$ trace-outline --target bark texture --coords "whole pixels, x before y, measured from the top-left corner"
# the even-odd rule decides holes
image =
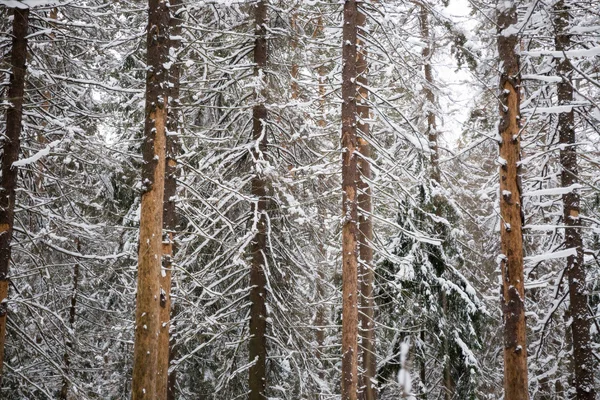
[[[265,268],[268,250],[267,245],[267,214],[268,202],[265,179],[260,171],[261,165],[267,158],[267,111],[264,101],[266,95],[264,73],[267,62],[267,2],[260,0],[255,7],[255,45],[254,50],[255,76],[262,79],[260,88],[256,89],[255,98],[256,103],[253,109],[253,139],[256,144],[253,148],[252,155],[254,160],[255,174],[252,180],[252,194],[256,201],[253,207],[255,236],[250,246],[251,258],[250,285],[251,285],[250,298],[251,304],[250,321],[249,360],[252,364],[249,370],[249,400],[262,400],[266,399],[265,391],[267,386],[266,375],[266,284]]]
[[[525,400],[529,399],[528,390],[526,328],[524,300],[523,247],[522,230],[523,216],[521,207],[520,160],[520,81],[519,60],[517,53],[518,37],[515,31],[508,34],[505,30],[517,23],[516,2],[501,2],[498,9],[497,20],[498,29],[497,44],[501,71],[500,82],[500,117],[499,132],[501,139],[499,146],[500,180],[501,249],[502,297],[504,340],[504,391],[506,400]]]
[[[591,400],[596,398],[594,383],[594,358],[590,333],[591,322],[588,310],[588,295],[586,287],[586,273],[584,265],[584,251],[579,218],[580,208],[580,195],[574,191],[562,195],[563,209],[563,218],[565,226],[565,247],[576,249],[576,254],[567,257],[567,273],[569,285],[569,309],[572,320],[571,326],[572,334],[576,400]],[[561,183],[562,187],[569,187],[578,182],[578,166],[574,119],[574,113],[572,109],[558,114],[558,129],[560,145]],[[567,4],[564,0],[560,0],[554,5],[556,34],[555,39],[555,46],[557,51],[566,51],[571,49],[571,38],[569,33],[570,21],[569,9]],[[557,88],[559,106],[571,105],[573,101],[573,92],[572,79],[573,69],[568,58],[559,58],[557,62],[557,73],[562,79]]]
[[[23,105],[24,99],[27,51],[27,37],[29,9],[13,9],[13,35],[11,53],[11,73],[8,92],[8,99],[11,105],[7,110],[6,119],[6,137],[1,139],[3,150],[1,163],[2,173],[0,184],[0,383],[3,375],[4,357],[5,348],[9,276],[8,278],[11,255],[11,243],[13,231],[15,202],[18,173],[18,169],[11,164],[18,160],[20,149],[20,136],[22,128]]]
[[[175,199],[177,188],[177,156],[179,149],[178,137],[179,129],[179,99],[181,66],[176,57],[181,45],[181,18],[178,14],[181,9],[181,0],[170,0],[170,37],[171,67],[168,72],[169,90],[169,104],[166,123],[165,182],[163,201],[163,244],[160,304],[160,330],[158,340],[156,398],[162,400],[169,398],[169,391],[174,391],[174,371],[172,379],[169,375],[169,367],[172,339],[170,335],[172,302],[171,297],[173,258],[175,250],[174,238],[177,222],[177,217]]]
[[[341,396],[342,400],[356,400],[358,392],[358,353],[358,257],[359,253],[358,238],[358,225],[357,160],[358,142],[356,129],[357,121],[357,104],[356,100],[357,90],[357,19],[358,13],[356,0],[345,0],[344,7],[342,41],[342,128],[341,138],[342,156],[342,211],[343,215],[342,236],[342,353]]]
[[[169,12],[167,2],[159,0],[149,0],[149,17],[147,31],[147,66],[145,120],[143,150],[142,185],[143,191],[141,201],[140,228],[140,239],[138,257],[138,272],[132,394],[132,399],[156,399],[158,340],[160,329],[160,309],[161,293],[160,289],[163,216],[163,202],[165,187],[167,96],[168,71],[163,67],[168,60],[169,38]]]
[[[365,26],[366,22],[366,15],[359,10],[357,14],[357,84],[357,111],[358,119],[357,124],[359,136],[357,136],[358,150],[361,155],[357,162],[359,172],[357,184],[358,188],[359,228],[358,234],[360,263],[359,267],[360,277],[360,334],[361,338],[362,362],[360,398],[364,400],[375,400],[377,396],[377,388],[375,382],[377,373],[376,366],[375,332],[373,287],[374,281],[373,258],[373,251],[371,245],[373,238],[372,209],[371,188],[368,182],[371,178],[371,166],[369,160],[371,156],[371,149],[368,140],[370,133],[369,119],[370,115],[370,108],[368,102],[368,66],[366,42],[362,39],[366,34]]]

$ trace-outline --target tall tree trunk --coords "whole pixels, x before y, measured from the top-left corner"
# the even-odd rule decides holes
[[[267,62],[267,4],[265,0],[259,0],[255,7],[255,45],[254,49],[255,77],[262,78],[261,87],[255,92],[255,99],[256,103],[253,108],[253,139],[256,143],[251,153],[255,163],[255,174],[252,180],[252,194],[256,200],[253,211],[256,234],[251,244],[250,249],[252,258],[251,262],[250,281],[251,288],[250,295],[251,306],[250,315],[250,327],[249,360],[252,364],[249,370],[249,400],[264,400],[266,387],[266,278],[265,274],[266,258],[268,253],[267,242],[267,220],[266,216],[268,205],[265,180],[258,168],[260,163],[267,158],[267,110],[264,103],[266,94],[264,72]]]
[[[160,331],[160,306],[161,292],[160,288],[162,244],[163,212],[163,203],[165,187],[166,137],[168,71],[164,67],[168,60],[169,46],[169,11],[167,2],[163,0],[149,0],[149,17],[147,29],[147,66],[145,120],[143,150],[142,187],[138,263],[138,272],[132,394],[134,400],[149,399],[154,400],[156,396],[157,362],[158,352],[158,338]]]
[[[427,84],[424,90],[426,99],[427,131],[427,135],[429,143],[430,157],[430,177],[431,181],[434,185],[439,186],[441,181],[441,176],[439,164],[439,155],[438,136],[436,116],[434,111],[436,99],[433,89],[434,85],[433,71],[431,63],[431,58],[433,54],[433,39],[431,35],[429,23],[429,13],[425,5],[420,5],[420,24],[422,40],[427,44],[423,49],[422,53],[424,64],[424,73]],[[447,328],[443,335],[443,353],[444,357],[443,374],[444,398],[446,400],[452,399],[454,395],[455,386],[451,371],[452,361],[450,357],[448,336],[449,331]],[[448,304],[446,291],[440,288],[439,298],[444,318],[447,321]],[[436,215],[441,217],[441,211],[440,196],[436,195],[433,199]]]
[[[368,121],[370,117],[370,108],[368,104],[368,68],[366,42],[360,37],[366,35],[365,25],[366,19],[364,12],[357,11],[357,27],[358,31],[357,42],[357,110],[358,118],[357,125],[359,133],[357,139],[358,151],[361,155],[357,161],[359,173],[358,178],[358,206],[360,210],[358,218],[359,228],[358,233],[360,265],[360,330],[362,354],[361,389],[360,394],[362,400],[375,400],[377,396],[377,388],[374,383],[376,378],[376,359],[373,285],[374,281],[373,258],[373,251],[371,245],[373,238],[372,209],[371,188],[368,182],[371,178],[371,167],[370,163],[371,153],[370,145],[367,139],[370,135],[370,127]]]
[[[174,233],[176,229],[177,219],[175,200],[177,188],[176,184],[177,174],[177,157],[179,146],[178,140],[179,128],[179,99],[181,66],[177,57],[181,42],[180,37],[182,32],[181,25],[181,18],[177,15],[181,8],[181,0],[170,0],[170,20],[169,24],[170,52],[172,53],[168,75],[169,89],[168,88],[169,102],[166,125],[165,182],[163,201],[163,228],[164,232],[163,243],[162,266],[160,284],[160,330],[158,340],[157,371],[156,386],[156,400],[166,400],[169,395],[168,391],[174,389],[169,383],[169,366],[171,345],[170,341],[171,311],[172,262],[175,249],[174,242]]]
[[[574,191],[562,195],[563,207],[563,218],[565,226],[565,240],[566,248],[576,249],[576,254],[567,257],[567,271],[569,286],[570,303],[569,308],[572,320],[571,327],[572,331],[576,400],[595,400],[594,375],[595,371],[592,344],[590,337],[590,316],[588,312],[588,300],[586,286],[586,273],[584,267],[584,257],[579,215],[580,209],[580,195]],[[575,136],[574,113],[572,109],[558,114],[558,126],[560,146],[561,180],[562,187],[569,187],[578,182],[578,168],[576,143]],[[559,0],[554,4],[556,34],[555,39],[556,50],[562,52],[571,49],[571,38],[569,32],[571,20],[568,3],[563,0]],[[557,93],[559,106],[567,106],[573,103],[572,67],[568,58],[558,58],[557,63],[557,74],[563,79],[558,85]]]
[[[342,189],[343,193],[342,204],[343,223],[342,228],[342,357],[341,390],[342,400],[356,400],[358,388],[358,361],[357,356],[358,342],[358,257],[359,253],[358,238],[357,181],[358,177],[357,170],[358,157],[355,153],[358,149],[358,144],[356,127],[357,121],[357,106],[356,102],[357,88],[356,80],[357,76],[357,5],[356,0],[346,0],[344,6],[342,48],[342,131],[341,136],[342,158]]]
[[[517,22],[516,2],[502,2],[498,7],[497,21],[498,29],[497,44],[501,72],[499,89],[501,99],[499,132],[501,139],[499,146],[500,160],[500,188],[501,246],[502,300],[504,331],[504,388],[506,400],[525,400],[529,398],[528,389],[526,330],[524,299],[523,249],[522,230],[523,216],[521,207],[520,160],[520,89],[521,85],[518,55],[516,51],[518,44],[518,37],[515,31],[505,32],[507,28],[512,29]]]
[[[8,92],[8,99],[10,103],[6,116],[6,136],[2,139],[3,153],[1,162],[2,174],[0,182],[0,383],[3,375],[4,357],[5,346],[9,279],[8,275],[11,256],[11,243],[13,231],[15,202],[15,190],[17,185],[18,169],[11,164],[18,160],[20,149],[20,135],[22,128],[22,120],[25,84],[27,48],[27,38],[29,9],[19,9],[15,8],[13,12],[13,36],[11,54],[11,73]]]

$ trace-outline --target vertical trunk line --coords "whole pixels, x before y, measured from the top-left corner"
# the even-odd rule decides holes
[[[11,257],[11,245],[14,222],[14,213],[18,172],[18,168],[11,165],[18,160],[20,149],[20,136],[22,128],[22,121],[25,85],[27,46],[27,38],[29,9],[19,9],[15,8],[13,12],[13,35],[11,53],[11,73],[8,92],[8,99],[11,104],[6,113],[6,137],[1,139],[3,148],[3,154],[1,162],[2,174],[0,182],[0,384],[3,377],[3,373],[8,305],[9,270]]]
[[[267,63],[267,3],[263,0],[259,0],[255,7],[255,39],[254,56],[255,68],[254,73],[257,80],[260,84],[255,93],[255,99],[256,103],[253,108],[253,139],[256,143],[252,150],[255,172],[251,182],[252,194],[256,200],[254,208],[256,234],[250,246],[251,257],[250,284],[250,299],[251,303],[250,318],[249,360],[252,364],[249,370],[249,400],[264,400],[266,396],[266,303],[266,282],[265,269],[267,253],[267,223],[266,214],[268,206],[268,200],[266,190],[266,182],[260,171],[260,166],[267,158],[267,110],[264,103],[266,94],[264,71]]]
[[[596,398],[594,380],[594,360],[591,344],[590,331],[591,323],[589,318],[584,257],[579,215],[580,211],[580,195],[574,191],[562,195],[563,209],[563,218],[565,226],[565,240],[566,248],[575,248],[577,253],[567,258],[567,270],[570,302],[569,309],[572,320],[571,326],[573,343],[574,377],[576,396],[577,400],[591,400]],[[572,109],[558,114],[558,126],[560,147],[561,187],[568,187],[578,182],[578,166],[574,119],[574,113]],[[571,20],[568,4],[564,0],[560,0],[554,4],[556,34],[555,39],[555,46],[557,51],[565,51],[571,49],[571,38],[568,32]],[[558,102],[559,106],[572,104],[573,98],[572,76],[573,72],[570,62],[567,58],[558,58],[557,63],[557,73],[562,79],[557,88]]]
[[[149,14],[147,30],[147,65],[144,140],[143,144],[142,189],[140,221],[140,239],[138,253],[138,272],[133,370],[132,393],[132,400],[150,399],[154,400],[156,396],[156,388],[158,353],[158,338],[160,331],[161,269],[163,214],[163,204],[165,188],[166,148],[166,126],[168,102],[168,73],[165,67],[169,53],[169,12],[167,2],[163,0],[149,0]]]
[[[515,1],[501,3],[497,10],[497,22],[498,28],[497,45],[501,72],[499,90],[501,99],[499,132],[501,139],[499,144],[500,180],[501,248],[502,253],[500,257],[502,278],[502,302],[504,330],[504,388],[506,400],[528,400],[527,349],[524,299],[523,248],[522,232],[523,214],[521,206],[521,174],[519,165],[520,157],[520,89],[521,85],[519,59],[516,50],[519,43],[516,32],[506,32],[506,28],[513,28],[517,21],[517,10]]]
[[[175,200],[177,189],[177,156],[179,149],[178,135],[179,131],[179,98],[181,67],[177,54],[181,46],[181,17],[177,15],[181,9],[181,0],[170,0],[169,37],[169,51],[173,53],[170,59],[170,68],[168,72],[168,78],[169,86],[168,90],[169,102],[166,125],[165,178],[165,186],[163,198],[163,224],[162,265],[160,281],[160,322],[158,342],[156,391],[156,400],[165,400],[175,393],[168,393],[174,390],[175,371],[172,378],[169,374],[169,368],[172,340],[170,340],[172,301],[171,297],[173,265],[173,257],[176,250],[174,242],[174,238],[177,222],[177,217]]]
[[[342,189],[343,193],[342,204],[343,221],[342,230],[342,350],[341,393],[341,400],[356,400],[358,389],[358,361],[357,356],[358,342],[358,231],[357,188],[357,158],[356,153],[358,145],[356,128],[357,120],[357,105],[356,101],[357,91],[357,5],[356,0],[346,0],[344,4],[342,56],[342,131],[341,136],[342,158]]]
[[[359,10],[357,14],[357,96],[358,131],[359,135],[357,139],[358,151],[361,155],[357,162],[359,174],[357,183],[358,191],[358,207],[360,211],[358,218],[359,229],[357,233],[359,244],[359,250],[360,308],[360,330],[362,357],[361,385],[360,398],[366,400],[373,400],[377,399],[376,376],[376,358],[373,286],[374,281],[373,258],[373,251],[371,244],[373,239],[372,208],[371,188],[368,182],[371,178],[371,167],[370,163],[371,153],[370,145],[367,139],[370,135],[370,127],[368,121],[370,117],[370,107],[368,103],[369,94],[367,89],[368,83],[368,53],[365,41],[361,38],[367,35],[365,14]]]

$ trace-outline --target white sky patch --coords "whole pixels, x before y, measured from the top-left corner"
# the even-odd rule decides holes
[[[103,121],[98,124],[98,132],[99,136],[103,138],[108,146],[115,144],[119,138],[118,132],[114,125],[110,124],[105,121]]]
[[[451,149],[455,148],[462,133],[463,127],[476,100],[475,88],[472,84],[472,78],[467,65],[463,65],[459,70],[455,57],[450,54],[450,45],[446,48],[439,49],[434,61],[433,68],[435,72],[435,78],[443,92],[439,99],[443,120],[438,123],[444,140]],[[468,0],[451,0],[445,11],[445,16],[453,20],[456,25],[465,32],[471,32],[477,23],[469,14],[471,10]]]

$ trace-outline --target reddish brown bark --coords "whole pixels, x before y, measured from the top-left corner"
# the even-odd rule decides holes
[[[8,278],[11,255],[11,243],[13,231],[15,202],[18,173],[18,168],[12,166],[18,159],[20,151],[20,136],[22,128],[22,121],[26,70],[28,21],[29,9],[13,9],[13,36],[11,52],[11,73],[8,92],[8,99],[11,105],[7,108],[6,119],[6,137],[2,138],[3,153],[1,162],[2,174],[0,185],[0,383],[3,375],[6,329],[9,276]]]
[[[251,289],[250,294],[251,307],[250,314],[250,327],[249,360],[252,364],[249,370],[249,400],[265,400],[266,385],[266,283],[265,268],[268,251],[267,244],[267,220],[266,215],[268,204],[265,179],[257,170],[252,180],[252,194],[256,200],[253,210],[257,232],[251,244],[250,249],[252,259],[251,263],[250,280]],[[253,139],[258,145],[253,147],[252,156],[254,160],[267,159],[267,110],[264,103],[266,92],[264,85],[255,93],[256,104],[253,108]],[[263,76],[267,61],[267,5],[264,0],[260,0],[255,7],[255,46],[254,50],[255,76]]]
[[[358,221],[357,164],[358,158],[355,153],[358,149],[358,143],[356,127],[357,121],[357,106],[356,102],[357,88],[356,80],[357,76],[357,4],[355,0],[346,0],[344,4],[342,47],[342,129],[341,137],[342,157],[342,211],[343,215],[342,234],[342,350],[341,391],[341,400],[356,400],[358,391],[358,358],[358,257],[359,253],[358,238]]]
[[[365,28],[366,20],[365,14],[359,11],[357,15],[357,81],[358,85],[357,96],[357,111],[358,117],[357,126],[359,134],[357,140],[360,156],[357,162],[359,172],[357,184],[358,190],[358,206],[360,210],[358,220],[359,229],[358,234],[360,262],[359,266],[360,288],[360,330],[362,359],[360,398],[364,400],[375,400],[377,396],[377,389],[374,383],[376,378],[376,360],[373,285],[374,281],[373,258],[373,251],[371,245],[373,239],[372,208],[371,189],[368,182],[371,178],[371,167],[370,163],[371,151],[368,139],[370,135],[370,129],[368,121],[370,117],[370,108],[368,104],[369,93],[366,88],[368,84],[368,67],[366,42],[360,38],[366,34]]]
[[[528,390],[526,330],[524,298],[523,252],[520,171],[519,165],[520,155],[520,81],[519,59],[516,53],[518,38],[516,32],[506,33],[505,28],[512,28],[517,22],[516,4],[505,2],[498,10],[497,20],[498,28],[497,44],[501,71],[500,84],[500,119],[499,132],[502,140],[499,145],[500,161],[500,189],[501,243],[502,303],[504,328],[504,391],[506,400],[525,400],[529,399]]]
[[[572,319],[571,328],[572,332],[573,350],[574,381],[577,400],[591,400],[596,398],[594,380],[594,358],[590,333],[591,323],[588,308],[588,293],[586,287],[586,273],[584,263],[584,251],[579,218],[580,208],[580,195],[574,191],[562,195],[563,209],[563,218],[565,226],[565,247],[576,249],[576,254],[567,257],[567,271],[569,286],[569,312]],[[558,113],[558,128],[560,145],[561,183],[562,187],[569,187],[578,182],[578,166],[575,129],[574,113],[572,109],[567,112]],[[556,51],[568,51],[571,47],[571,38],[569,30],[571,20],[569,7],[565,0],[561,0],[554,4],[556,33],[555,40]],[[569,59],[560,57],[557,61],[557,75],[563,78],[558,85],[557,92],[559,106],[567,106],[573,103],[572,68]]]
[[[160,291],[163,219],[163,203],[165,184],[167,97],[167,86],[168,74],[164,66],[168,59],[169,39],[169,10],[165,1],[157,0],[149,0],[149,17],[147,31],[147,63],[145,119],[143,151],[142,184],[143,188],[140,218],[140,237],[138,257],[138,274],[132,392],[132,399],[136,400],[147,399],[154,400],[156,396],[157,362],[158,352],[158,337],[160,330]]]
[[[157,371],[156,386],[156,398],[162,400],[174,395],[175,386],[175,371],[169,376],[169,366],[172,343],[170,334],[172,305],[171,296],[173,258],[175,250],[174,238],[177,222],[177,217],[175,199],[177,188],[177,155],[179,147],[178,139],[179,121],[179,99],[181,67],[179,61],[171,59],[171,67],[168,72],[169,90],[169,104],[166,123],[165,182],[163,201],[163,239],[162,270],[160,283],[161,289],[160,304],[160,330],[158,340]],[[177,14],[181,7],[181,0],[170,0],[170,50],[174,55],[179,51],[181,44],[181,18]]]

